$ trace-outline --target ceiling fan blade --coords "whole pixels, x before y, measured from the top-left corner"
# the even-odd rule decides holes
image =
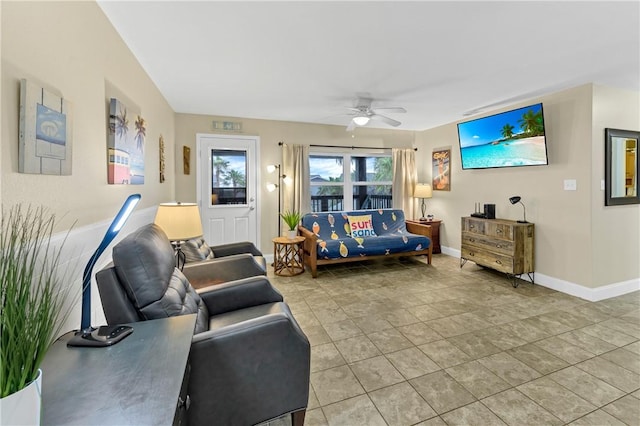
[[[382,121],[387,124],[392,126],[395,127],[399,126],[402,122],[395,120],[388,117],[377,114],[374,114],[370,116],[372,117],[370,118]]]
[[[351,119],[348,126],[347,125],[346,131],[352,131],[354,130],[356,126],[355,122]]]
[[[373,109],[376,111],[382,110],[388,113],[405,113],[407,112],[405,108],[399,107],[377,107]]]

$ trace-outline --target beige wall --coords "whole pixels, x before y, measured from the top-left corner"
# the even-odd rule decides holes
[[[277,195],[266,191],[265,184],[269,178],[265,171],[268,164],[280,164],[282,160],[282,152],[277,143],[281,141],[288,144],[358,146],[386,148],[409,148],[413,146],[414,132],[406,131],[359,128],[353,133],[345,131],[346,126],[335,126],[264,120],[187,114],[176,114],[176,121],[176,188],[176,197],[181,201],[196,202],[196,174],[195,170],[196,156],[196,134],[201,133],[215,134],[224,132],[213,130],[213,121],[242,121],[242,134],[260,136],[260,164],[258,174],[261,184],[258,192],[261,228],[259,247],[266,253],[271,253],[273,249],[271,241],[277,234]],[[191,175],[184,175],[182,167],[182,149],[184,145],[191,147]]]
[[[593,263],[593,285],[617,283],[640,277],[640,205],[604,206],[604,192],[600,188],[600,182],[604,177],[604,128],[610,128],[640,131],[640,93],[626,91],[608,87],[594,86],[593,109],[592,190],[591,209],[592,213]]]
[[[143,198],[138,209],[152,206],[173,196],[175,180],[173,172],[174,132],[174,112],[111,25],[97,4],[93,2],[46,2],[1,2],[2,73],[1,184],[0,198],[5,206],[20,202],[44,204],[60,215],[66,215],[60,226],[68,226],[75,220],[77,227],[109,219],[115,214],[126,197],[131,193],[140,192]],[[73,104],[73,167],[71,176],[49,176],[18,173],[19,82],[20,78],[26,78],[57,92]],[[108,97],[119,92],[136,105],[147,122],[145,149],[145,185],[106,185],[107,106]],[[159,184],[158,138],[164,135],[167,167],[165,183]]]
[[[522,210],[520,205],[512,206],[507,199],[513,195],[520,195],[526,207],[527,219],[536,224],[536,272],[555,280],[560,280],[590,288],[627,280],[638,279],[638,206],[604,208],[600,181],[603,177],[603,122],[618,123],[624,128],[638,128],[638,94],[619,93],[590,85],[585,85],[484,114],[489,115],[517,107],[538,102],[543,102],[548,149],[549,166],[476,170],[461,170],[456,122],[418,133],[416,139],[420,161],[424,166],[419,172],[419,180],[427,181],[431,180],[430,153],[434,148],[451,147],[452,153],[451,192],[434,191],[434,196],[428,203],[428,210],[443,220],[441,244],[456,251],[460,249],[460,218],[473,212],[475,202],[496,204],[496,217],[521,220]],[[565,179],[576,179],[578,191],[564,191],[563,184]],[[626,119],[610,120],[622,109],[629,109],[623,115]],[[614,263],[618,266],[614,273],[605,265]]]

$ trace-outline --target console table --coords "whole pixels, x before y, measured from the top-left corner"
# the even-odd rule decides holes
[[[534,282],[534,224],[498,219],[487,219],[471,217],[463,217],[461,225],[461,269],[467,260],[471,260],[477,264],[506,273],[512,280],[513,287],[518,287],[517,277],[526,273],[533,284]]]
[[[89,425],[168,425],[181,423],[186,397],[186,385],[188,381],[188,360],[195,323],[196,314],[132,323],[134,330],[132,334],[113,346],[102,348],[67,347],[66,343],[73,335],[72,331],[59,338],[48,352],[42,365],[43,374],[42,389],[42,424]]]
[[[441,253],[441,248],[440,244],[439,231],[440,225],[443,221],[439,219],[435,219],[424,221],[417,219],[407,219],[404,221],[410,223],[422,226],[431,226],[432,254],[437,254]]]

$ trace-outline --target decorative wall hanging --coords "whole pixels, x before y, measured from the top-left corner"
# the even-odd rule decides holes
[[[110,103],[108,147],[108,184],[144,184],[144,144],[146,133],[146,122],[139,114],[133,113],[121,102],[115,98],[111,98]]]
[[[187,146],[183,146],[183,168],[185,176],[190,174],[190,148]]]
[[[165,181],[165,163],[164,144],[164,140],[162,135],[160,135],[159,140],[159,182],[162,183]]]
[[[242,130],[242,123],[240,122],[224,121],[213,121],[212,123],[214,131],[215,130],[220,130],[237,132],[241,132]]]
[[[446,149],[434,150],[432,154],[432,177],[433,175],[432,186],[433,190],[450,191],[450,157],[451,149]]]
[[[50,175],[71,175],[72,169],[72,106],[70,102],[25,79],[21,79],[20,90],[19,147],[19,172]]]

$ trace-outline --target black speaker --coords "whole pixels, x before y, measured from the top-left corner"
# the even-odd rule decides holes
[[[495,219],[495,204],[484,204],[484,212],[485,218],[490,219]]]

